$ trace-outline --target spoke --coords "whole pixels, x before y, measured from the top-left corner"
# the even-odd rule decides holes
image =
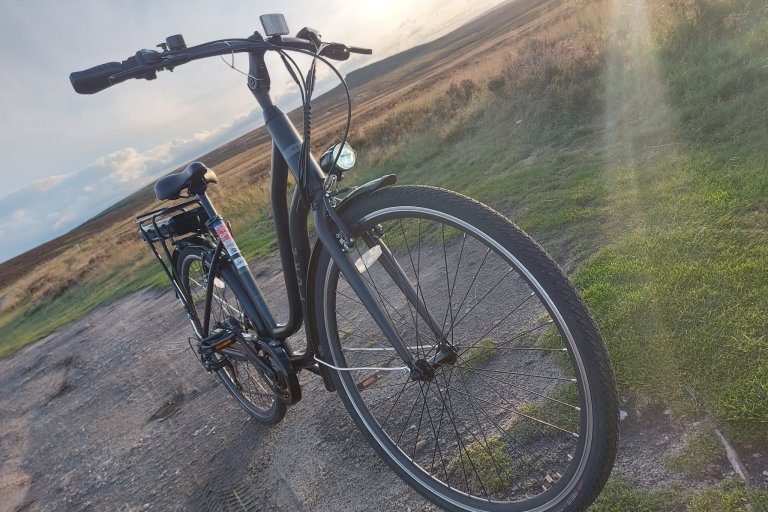
[[[567,352],[567,348],[552,348],[530,347],[506,347],[505,345],[509,344],[537,330],[552,324],[553,320],[521,332],[516,334],[514,337],[494,345],[494,349],[496,349],[526,351],[544,351],[549,352],[558,351]],[[461,348],[470,349],[476,346],[477,342],[473,345],[467,346],[462,345],[458,346],[454,345],[454,348]]]
[[[401,440],[402,436],[405,432],[410,422],[410,419],[415,409],[419,399],[418,394],[413,402],[413,404],[407,417],[405,421],[398,437],[397,444],[400,445]],[[422,407],[420,414],[419,425],[419,430],[420,428],[421,420],[423,416],[424,411]],[[415,453],[415,446],[414,448],[414,455]]]
[[[379,345],[380,347],[385,348],[385,347],[382,343],[375,339],[369,334],[365,331],[363,331],[361,327],[350,319],[343,313],[337,310],[337,314],[341,316],[358,331],[364,336],[364,338],[375,344]],[[339,340],[339,345],[341,345],[341,340]]]
[[[522,417],[552,428],[559,430],[572,436],[578,438],[579,434],[568,430],[535,417],[526,414],[521,412],[511,404],[508,408],[501,405],[479,397],[462,392],[455,388],[450,388],[460,394],[477,400],[485,403],[491,406],[497,407]],[[540,433],[545,434],[541,430]],[[553,441],[553,444],[557,445]]]
[[[528,393],[568,407],[573,409],[577,411],[581,411],[580,407],[573,405],[563,401],[538,392],[529,389],[512,383],[501,379],[492,375],[488,375],[487,378],[505,385],[510,386]]]
[[[346,352],[353,352],[357,351],[362,352],[377,352],[382,351],[391,352],[395,352],[395,349],[392,347],[345,347],[342,350]],[[407,349],[414,350],[418,347],[414,346],[406,346]],[[429,347],[430,349],[436,347],[436,345],[430,345]]]
[[[467,234],[463,232],[462,241],[458,261],[456,266],[456,270],[454,274],[453,282],[453,286],[449,288],[449,305],[453,306],[452,305],[452,300],[453,294],[455,290],[457,282],[458,273],[463,255]],[[447,320],[449,317],[449,312],[447,309],[443,322],[441,330],[444,333]],[[453,332],[451,332],[451,342],[453,345]],[[452,308],[450,312],[450,317],[453,318],[453,313]]]
[[[413,326],[407,322],[407,320],[400,312],[395,309],[395,312],[403,319],[398,322],[402,325],[410,329],[413,329]],[[337,294],[347,299],[355,302],[359,304],[363,307],[365,306],[358,298],[354,298],[347,295],[341,292],[337,292]],[[394,308],[388,300],[387,303]]]
[[[416,338],[417,344],[420,339],[418,329],[417,319],[418,313],[414,311],[413,307],[408,299],[405,302],[407,306],[413,322],[413,327],[416,332]],[[389,249],[384,240],[380,240],[380,243],[384,244],[385,248],[386,246],[388,255],[392,257],[393,264],[395,268],[402,268],[394,253]],[[408,282],[410,285],[410,280],[405,272],[403,268],[403,276]],[[418,356],[418,347],[417,349],[417,358]],[[407,247],[407,240],[406,245]]]
[[[557,348],[519,347],[506,347],[499,345],[494,346],[494,350],[526,351],[534,351],[557,352],[567,352],[567,348]],[[461,345],[452,345],[453,348],[462,349],[470,349],[475,347],[476,345],[469,346]],[[374,350],[384,350],[382,349],[371,349]],[[357,350],[355,349],[346,349],[349,350]],[[358,350],[364,350],[363,348]]]
[[[502,319],[497,322],[494,322],[490,329],[484,332],[481,336],[477,337],[474,341],[470,343],[473,347],[485,338],[491,332],[498,327],[510,317],[514,313],[534,296],[536,295],[532,293],[521,302],[514,308],[509,311]],[[459,356],[463,355],[463,353],[460,353]]]
[[[377,294],[381,300],[380,304],[387,317],[392,325],[393,321],[388,309],[384,303],[385,301],[396,312],[404,319],[404,318],[391,303],[385,298],[383,296],[375,282],[372,274],[368,272],[370,279],[370,283],[373,287]],[[356,248],[360,258],[362,258],[359,247]],[[402,336],[401,332],[397,332],[398,335]],[[418,330],[417,332],[417,345],[418,343]]]
[[[399,400],[406,388],[409,382],[414,382],[406,379],[401,389],[391,407],[385,418],[383,423],[381,425],[384,429],[388,420],[393,411],[395,406]]]
[[[416,435],[414,441],[414,446],[411,458],[415,463],[416,456],[416,452],[418,448],[418,443],[421,431],[421,428],[424,415],[424,409],[422,406],[421,412],[419,418]],[[413,405],[415,406],[416,401]]]
[[[461,461],[461,453],[463,447],[464,453],[472,468],[484,493],[488,498],[489,494],[483,483],[482,479],[462,439],[453,416],[448,410],[447,401],[440,392],[439,386],[433,386],[439,396],[440,401],[443,405],[442,410],[448,412],[448,416],[454,431],[457,440],[457,444],[459,451],[459,461]],[[471,493],[471,488],[467,480],[464,465],[460,463],[465,474],[465,484],[467,493]],[[449,389],[451,385],[447,384],[447,389]]]
[[[473,311],[475,310],[478,305],[506,279],[514,270],[513,268],[510,268],[499,281],[498,281],[458,320],[452,319],[452,323],[451,328],[449,332],[453,332],[458,325]],[[460,307],[458,311],[460,312]]]
[[[388,388],[399,388],[403,385],[399,382],[394,384],[387,384],[368,387],[362,390],[358,389],[359,392],[368,391],[377,391]],[[375,403],[380,403],[385,400],[386,400],[392,397],[388,397]]]
[[[533,378],[538,378],[570,382],[577,382],[576,378],[571,378],[548,376],[524,373],[499,370],[483,369],[478,369],[471,367],[473,366],[456,364],[456,367],[468,370],[478,374],[483,373],[497,373],[511,375],[521,376]]]
[[[415,263],[414,263],[412,254],[405,231],[402,224],[402,219],[398,219],[399,225],[408,254],[417,282],[416,298],[418,302],[419,292],[419,272]],[[419,317],[418,310],[414,312],[409,300],[405,300],[414,319],[417,345],[420,345],[419,326]],[[421,357],[420,350],[417,350],[416,357],[417,359]],[[426,303],[425,308],[426,310]]]
[[[478,377],[485,383],[488,388],[492,390],[497,397],[503,402],[509,404],[512,409],[511,411],[520,416],[536,422],[542,423],[551,427],[569,434],[578,439],[579,434],[567,430],[534,417],[522,413],[510,402],[504,397],[494,388],[493,388],[483,376],[478,374]],[[562,449],[547,433],[543,431],[535,424],[531,425],[552,444],[561,454],[564,453]],[[484,400],[478,397],[475,397],[477,399]],[[497,404],[498,408],[502,405]],[[489,405],[493,405],[490,401]]]
[[[478,426],[478,430],[484,441],[480,441],[467,423],[463,423],[464,428],[478,444],[482,446],[491,459],[496,470],[497,475],[510,477],[509,478],[510,483],[514,478],[509,473],[500,466],[494,457],[490,447],[490,443],[486,435],[485,430],[479,420],[476,409],[471,400],[467,401],[472,409],[474,419]],[[453,407],[453,403],[450,392],[450,382],[454,372],[448,372],[447,377],[441,372],[440,376],[445,384],[446,388],[446,397],[452,409]],[[465,383],[461,384],[467,389]]]
[[[515,446],[515,451],[519,453],[518,447],[524,450],[527,454],[532,456],[544,465],[545,465],[543,459],[538,455],[534,453],[507,431],[499,425],[496,421],[489,413],[486,408],[478,407],[475,406],[473,400],[469,399],[467,402],[475,413],[479,411],[492,424],[503,437],[510,439],[516,447]],[[464,382],[460,379],[458,379],[470,397],[472,396]],[[542,481],[537,480],[539,484]]]
[[[399,383],[383,386],[380,388],[371,388],[370,391],[373,392],[386,387],[402,388],[398,394],[402,394],[407,389],[415,388],[418,381],[411,381],[410,379],[406,379],[402,385]],[[372,412],[376,408],[392,399],[396,395],[391,394],[387,396],[376,400],[369,401],[367,407]],[[391,408],[385,419],[387,422],[391,412]],[[361,390],[358,390],[358,394],[364,399]],[[384,424],[380,422],[383,429]]]
[[[432,459],[429,472],[432,473],[434,466],[436,453],[440,460],[443,471],[445,475],[445,482],[450,488],[451,486],[449,482],[450,477],[448,473],[446,464],[438,441],[440,433],[442,429],[442,421],[439,423],[440,427],[436,434],[434,423],[427,399],[421,381],[417,381],[420,383],[419,389],[425,405],[435,441],[435,449],[433,449]],[[427,383],[428,387],[432,383]],[[465,473],[465,483],[466,481],[466,471]]]

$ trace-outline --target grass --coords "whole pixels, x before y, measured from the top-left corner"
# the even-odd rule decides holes
[[[472,373],[476,368],[480,367],[497,356],[497,344],[491,338],[484,338],[466,351],[466,353],[462,354],[460,362],[461,368],[460,375],[466,376]]]
[[[637,488],[626,478],[619,476],[611,476],[602,494],[588,510],[592,512],[623,512],[631,510],[633,512],[676,512],[680,511],[695,512],[760,512],[768,510],[768,495],[763,491],[745,488],[740,482],[734,480],[725,482],[717,487],[700,491],[693,491],[677,486],[661,490],[652,490]]]
[[[453,459],[447,465],[448,472],[458,479],[466,478],[470,488],[474,492],[483,492],[492,493],[506,490],[517,475],[517,471],[509,452],[507,443],[498,437],[483,440],[477,440],[469,444]]]
[[[722,446],[713,431],[709,428],[700,428],[691,435],[683,449],[678,453],[669,456],[665,459],[664,463],[667,468],[677,472],[683,473],[697,477],[703,477],[707,475],[711,465],[718,465],[724,462],[725,456]]]

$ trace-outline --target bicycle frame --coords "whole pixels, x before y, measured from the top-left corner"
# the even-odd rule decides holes
[[[249,51],[249,71],[248,86],[263,111],[266,128],[272,139],[271,176],[271,202],[280,258],[288,301],[288,320],[283,325],[276,322],[263,295],[247,265],[236,266],[236,277],[247,294],[250,304],[244,304],[260,340],[279,342],[289,357],[290,370],[310,369],[321,374],[328,384],[327,368],[317,365],[316,356],[319,343],[308,328],[306,350],[295,355],[285,340],[298,331],[309,312],[307,295],[311,249],[308,232],[308,219],[311,211],[319,243],[327,250],[349,284],[368,309],[372,317],[403,361],[411,370],[411,378],[419,379],[424,369],[423,362],[419,366],[389,321],[355,266],[345,252],[345,243],[352,242],[348,229],[336,212],[324,187],[325,174],[312,154],[308,162],[305,195],[295,186],[289,206],[286,197],[289,172],[293,174],[295,183],[299,183],[299,160],[303,140],[291,121],[272,101],[270,94],[270,78],[264,61],[265,49]],[[407,277],[383,242],[378,242],[383,248],[382,265],[431,329],[439,342],[443,339],[442,329],[429,312]],[[199,337],[210,335],[208,321],[214,290],[214,277],[223,261],[224,245],[220,238],[211,258],[206,295],[206,307],[202,326],[195,317],[194,309],[181,286],[174,282],[177,292],[187,311]],[[389,175],[370,182],[356,189],[345,198],[342,203],[372,192],[378,188],[394,183],[394,176]],[[221,218],[204,191],[195,196],[207,215],[209,227]],[[363,236],[363,240],[370,245],[374,243],[371,237]]]
[[[267,322],[265,335],[274,339],[284,339],[297,331],[303,318],[307,318],[308,313],[306,296],[310,247],[307,229],[307,220],[311,207],[314,211],[313,220],[318,237],[357,294],[368,307],[375,320],[406,364],[413,368],[414,362],[411,355],[372,296],[370,291],[353,264],[345,254],[328,220],[331,216],[341,234],[349,232],[332,209],[324,189],[325,175],[314,157],[310,156],[308,164],[307,191],[311,204],[306,204],[298,188],[294,189],[289,211],[286,204],[287,175],[289,171],[293,173],[295,182],[299,183],[299,160],[302,140],[296,129],[287,117],[272,101],[270,94],[270,79],[264,60],[265,50],[257,50],[249,53],[249,73],[248,86],[262,109],[266,128],[272,138],[272,170],[271,199],[281,261],[289,303],[289,321],[282,326]],[[240,273],[244,285],[255,299],[255,304],[264,318],[271,319],[268,309],[249,272],[246,267]],[[314,348],[312,340],[308,340],[307,348],[300,362],[302,366],[314,364]]]

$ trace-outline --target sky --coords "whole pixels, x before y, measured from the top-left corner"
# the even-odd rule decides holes
[[[132,1],[128,2],[27,0],[0,4],[0,64],[4,72],[0,109],[0,153],[3,157],[0,192],[0,239],[0,263],[70,230],[126,196],[198,156],[262,124],[262,116],[245,84],[245,78],[216,58],[197,61],[168,72],[159,72],[157,81],[131,80],[92,95],[76,95],[69,82],[68,74],[106,62],[124,60],[142,48],[152,48],[170,35],[182,33],[188,45],[229,37],[246,37],[260,28],[259,14],[282,12],[293,35],[306,25],[317,29],[325,40],[374,49],[374,56],[355,56],[340,66],[342,74],[421,43],[429,42],[498,4],[502,0],[341,0],[276,2],[260,0],[231,0],[225,3],[196,0]],[[285,110],[296,106],[298,101],[293,83],[273,56],[271,63],[273,97]],[[247,68],[247,57],[239,55],[234,63],[241,69]],[[320,85],[319,92],[334,85],[329,76]]]

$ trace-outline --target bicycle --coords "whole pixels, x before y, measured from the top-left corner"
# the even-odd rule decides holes
[[[157,73],[201,58],[248,53],[247,85],[264,112],[266,129],[272,137],[271,198],[279,254],[288,300],[288,321],[278,325],[226,223],[217,212],[205,190],[218,181],[214,172],[197,161],[183,171],[159,179],[154,188],[158,200],[188,199],[181,203],[136,217],[139,233],[165,272],[193,327],[196,353],[205,369],[216,374],[245,410],[261,423],[276,424],[303,394],[296,375],[305,370],[321,376],[327,391],[336,391],[367,440],[396,473],[427,499],[449,510],[518,511],[583,510],[599,495],[610,473],[616,449],[618,414],[615,384],[607,352],[596,327],[578,293],[541,247],[503,216],[484,205],[454,192],[423,186],[395,186],[395,175],[387,175],[354,188],[338,188],[345,172],[354,165],[355,153],[347,143],[352,105],[344,79],[327,59],[346,60],[351,53],[372,54],[371,50],[323,42],[316,30],[304,28],[292,39],[282,14],[261,16],[266,38],[257,32],[245,39],[224,39],[187,47],[181,34],[167,38],[160,51],[141,50],[123,62],[111,62],[69,75],[76,92],[89,95],[130,78],[155,79]],[[332,68],[347,93],[347,121],[341,141],[324,152],[318,162],[311,153],[311,100],[318,61]],[[270,98],[270,80],[264,57],[267,51],[276,51],[300,89],[304,112],[303,137]],[[305,323],[306,349],[296,351],[288,341]],[[287,52],[312,56],[306,77]],[[286,195],[289,171],[296,181],[289,206]],[[317,241],[310,245],[307,222],[311,212]]]

